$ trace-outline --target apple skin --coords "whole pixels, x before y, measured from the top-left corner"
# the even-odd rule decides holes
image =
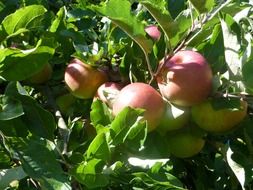
[[[123,84],[118,83],[114,82],[106,82],[99,86],[99,88],[97,90],[95,97],[95,98],[99,99],[106,104],[111,108],[113,107],[113,103],[115,99],[119,93],[122,88],[124,87]]]
[[[40,71],[31,76],[28,80],[30,83],[35,84],[42,84],[46,82],[51,78],[53,70],[52,71],[52,67],[48,62]]]
[[[241,109],[233,110],[228,108],[216,110],[212,107],[211,100],[207,100],[195,106],[193,106],[191,111],[193,120],[198,126],[208,132],[215,133],[223,133],[227,132],[231,130],[244,119],[247,114],[247,102],[245,101],[240,101]]]
[[[168,102],[166,105],[165,111],[160,123],[157,129],[158,133],[159,131],[161,135],[165,135],[168,131],[171,131],[179,129],[184,127],[189,122],[190,116],[190,108],[186,107],[182,107],[176,106]]]
[[[158,125],[164,113],[165,109],[165,105],[163,100],[161,96],[154,88],[147,84],[139,82],[135,82],[137,83],[133,83],[129,84],[122,89],[119,93],[117,97],[114,102],[112,111],[113,115],[116,115],[126,107],[128,106],[134,108],[140,108],[145,109],[144,117],[147,121],[148,125],[148,130],[149,132],[155,129]]]
[[[67,65],[64,76],[65,83],[68,88],[73,95],[79,98],[86,99],[93,98],[96,93],[97,90],[100,85],[107,81],[107,77],[105,73],[103,71],[96,69],[89,65],[84,63],[81,61],[75,58]]]
[[[168,147],[170,153],[176,157],[181,158],[188,158],[193,156],[199,153],[203,148],[205,144],[205,141],[202,136],[201,136],[194,134],[187,130],[184,130],[168,135],[167,139],[167,143]]]
[[[161,33],[156,25],[150,25],[145,27],[145,31],[153,40],[158,41],[160,39],[161,35]]]
[[[207,98],[211,92],[212,88],[212,77],[213,77],[211,69],[208,64],[205,58],[200,54],[196,52],[189,50],[182,50],[173,55],[171,58],[167,59],[157,76],[157,80],[159,88],[161,93],[166,99],[175,104],[181,106],[190,106],[195,105],[201,102]]]

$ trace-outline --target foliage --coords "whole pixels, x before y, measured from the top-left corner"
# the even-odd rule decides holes
[[[253,60],[252,46],[253,40],[253,2],[249,0],[116,0],[99,1],[79,0],[1,0],[0,6],[0,189],[161,189],[253,189],[253,183]],[[111,81],[119,81],[126,83],[138,81],[148,83],[158,89],[154,79],[159,69],[158,64],[167,54],[171,55],[182,49],[193,49],[204,55],[211,67],[214,75],[212,97],[222,97],[228,100],[243,99],[248,102],[248,112],[246,117],[234,130],[224,134],[205,133],[197,127],[193,121],[189,121],[195,131],[204,136],[206,144],[200,153],[190,158],[177,158],[169,154],[165,135],[155,131],[148,133],[146,123],[143,119],[143,110],[130,108],[126,108],[116,116],[112,115],[110,109],[99,100],[74,98],[68,106],[67,113],[60,112],[55,99],[69,92],[63,81],[65,67],[73,57],[77,57],[89,64],[106,69]],[[53,74],[50,80],[43,84],[31,84],[28,79],[49,63],[53,67]],[[145,34],[145,26],[156,24],[163,33],[159,41],[154,41]],[[231,107],[231,101],[219,101],[216,107]]]

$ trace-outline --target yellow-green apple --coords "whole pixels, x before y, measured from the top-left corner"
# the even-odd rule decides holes
[[[212,105],[212,101],[213,100],[209,99],[197,105],[193,106],[191,111],[193,120],[198,126],[208,132],[218,133],[222,133],[227,132],[231,130],[244,119],[247,113],[247,102],[242,100],[240,102],[240,108],[238,109],[237,107],[233,108],[223,108],[215,109]]]

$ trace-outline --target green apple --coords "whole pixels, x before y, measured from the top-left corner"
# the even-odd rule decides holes
[[[236,108],[227,108],[215,109],[212,105],[212,100],[209,99],[197,105],[192,107],[192,112],[191,110],[193,120],[199,127],[207,131],[208,132],[219,133],[223,133],[231,130],[232,129],[244,119],[247,113],[247,102],[242,100],[240,102],[240,108],[234,107]]]

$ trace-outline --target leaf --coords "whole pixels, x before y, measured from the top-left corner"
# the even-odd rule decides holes
[[[29,96],[23,87],[18,83],[12,82],[7,86],[6,90],[5,95],[12,97],[16,99],[21,102],[23,108],[24,114],[21,119],[23,124],[24,122],[28,128],[32,133],[37,135],[48,139],[53,140],[54,136],[54,132],[56,128],[56,124],[53,115],[48,111],[42,108],[33,98]]]
[[[87,162],[83,162],[79,165],[75,167],[70,171],[73,176],[82,184],[86,185],[88,189],[103,187],[107,186],[109,182],[108,177],[107,175],[102,172],[103,171],[104,163],[102,160],[97,159],[93,159]]]
[[[238,77],[241,77],[242,73],[241,74],[242,64],[242,60],[240,56],[240,48],[241,48],[240,44],[240,40],[239,38],[240,34],[239,27],[232,17],[228,15],[226,15],[222,18],[220,18],[221,25],[222,29],[224,43],[225,53],[225,59],[228,66],[229,67],[230,77],[231,80],[238,80]]]
[[[20,50],[7,48],[1,49],[0,50],[0,77],[2,77],[6,80],[13,81],[17,81],[26,79],[30,77],[41,70],[48,61],[53,55],[55,50],[54,51],[54,47],[46,46],[45,47],[43,43],[49,40],[50,39],[46,39],[42,40],[39,40],[39,41],[36,47],[32,49],[24,51]],[[50,42],[54,41],[52,38]]]
[[[215,4],[215,1],[213,0],[190,0],[190,1],[200,14],[203,13],[205,13],[211,11]]]
[[[118,26],[132,38],[142,49],[145,53],[150,53],[152,50],[152,41],[147,39],[145,36],[146,34],[144,30],[144,24],[138,20],[137,19],[132,13],[131,15],[131,5],[129,1],[127,0],[120,0],[122,1],[114,0],[110,0],[106,3],[101,4],[101,6],[92,6],[91,8],[101,14],[109,18],[114,23]]]
[[[2,111],[0,111],[0,120],[10,120],[18,117],[24,114],[23,109],[21,102],[13,98],[6,96],[2,96],[4,97],[0,97],[0,102],[2,102]]]
[[[9,186],[10,183],[15,180],[20,180],[26,177],[27,175],[24,171],[22,167],[20,166],[17,167],[8,169],[6,169],[0,170],[0,188],[3,189],[4,189]]]
[[[106,139],[106,135],[104,133],[100,133],[95,137],[89,146],[87,152],[87,158],[88,160],[94,158],[100,159],[104,161],[105,162],[109,161],[110,155],[110,151],[108,143]]]
[[[99,100],[97,100],[93,102],[91,106],[90,118],[93,125],[96,127],[96,125],[100,124],[101,125],[106,126],[111,123],[111,115],[109,111],[107,106],[101,101]]]
[[[243,79],[243,83],[245,84],[246,88],[248,88],[251,92],[252,94],[253,92],[253,74],[252,76],[253,70],[253,61],[251,60],[249,61],[243,65],[242,71]]]
[[[128,107],[126,107],[118,114],[111,124],[110,132],[112,140],[112,144],[115,145],[117,145],[123,143],[126,139],[128,135],[131,130],[131,128],[136,126],[142,117],[139,116],[142,116],[144,111],[143,110],[139,110]]]
[[[51,146],[52,142],[42,138],[37,137],[25,138],[20,138],[15,137],[11,138],[8,138],[8,144],[11,148],[18,156],[20,160],[22,165],[21,165],[27,175],[39,181],[43,189],[48,189],[54,190],[57,185],[58,189],[71,189],[68,181],[67,176],[65,176],[63,171],[60,165],[57,161],[56,156]]]
[[[43,27],[43,17],[47,10],[42,6],[40,5],[30,5],[32,6],[27,6],[19,9],[15,12],[14,13],[7,16],[2,22],[2,27],[4,31],[5,31],[7,35],[10,35],[17,32],[18,30],[23,29],[28,29],[30,30],[39,28]]]

